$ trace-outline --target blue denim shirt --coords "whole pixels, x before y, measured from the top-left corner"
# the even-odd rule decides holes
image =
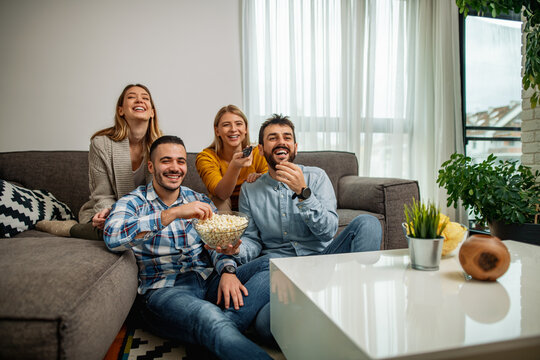
[[[337,231],[338,226],[337,203],[333,187],[326,173],[320,168],[297,165],[302,169],[307,186],[311,189],[312,194],[308,199],[301,202],[297,199],[292,199],[293,191],[286,185],[273,179],[268,173],[263,175],[256,181],[252,183],[246,182],[242,185],[239,202],[239,211],[248,215],[250,219],[249,225],[241,239],[240,253],[234,257],[242,264],[246,263],[262,254],[273,253],[285,256],[297,256],[318,254],[326,248]]]

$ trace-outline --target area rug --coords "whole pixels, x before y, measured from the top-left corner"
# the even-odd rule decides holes
[[[187,359],[185,347],[181,344],[158,337],[138,327],[124,325],[111,346],[104,360],[152,360],[156,359],[179,360]],[[274,360],[285,360],[283,354],[277,349],[272,349],[263,347]]]
[[[185,347],[181,344],[176,343],[156,336],[139,328],[124,325],[111,346],[104,360],[141,360],[170,359],[179,360],[183,359],[186,355]]]
[[[142,360],[165,359],[182,359],[186,355],[184,346],[155,336],[141,329],[130,329],[126,335],[126,341],[118,360]]]

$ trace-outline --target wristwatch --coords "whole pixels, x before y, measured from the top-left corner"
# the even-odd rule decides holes
[[[305,187],[304,189],[303,187],[299,195],[295,193],[292,195],[292,199],[294,199],[297,197],[301,200],[305,200],[309,198],[311,195],[311,190],[309,187]]]
[[[225,265],[222,271],[222,275],[224,273],[232,274],[236,274],[236,267],[232,265]]]

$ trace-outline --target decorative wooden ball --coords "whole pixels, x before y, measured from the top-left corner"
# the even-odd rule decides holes
[[[506,272],[510,264],[510,254],[507,248],[501,240],[495,236],[476,234],[470,236],[462,245],[459,254],[459,260],[465,272],[475,279],[487,281],[495,281]]]

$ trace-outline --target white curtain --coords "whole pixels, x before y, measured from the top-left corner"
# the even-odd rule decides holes
[[[411,165],[411,176],[419,181],[422,196],[438,202],[443,212],[449,215],[452,219],[468,226],[467,215],[463,208],[454,209],[446,207],[446,191],[437,187],[436,180],[440,166],[453,152],[464,152],[461,112],[461,89],[459,58],[459,28],[458,10],[453,0],[417,0],[407,2],[408,33],[407,76],[408,81],[407,100],[407,118],[412,127],[409,134],[411,149],[408,153],[409,161]]]
[[[446,197],[435,184],[440,165],[454,151],[463,151],[460,99],[458,12],[453,0],[317,0],[244,0],[243,5],[243,57],[244,109],[250,121],[250,135],[256,140],[260,124],[274,112],[289,115],[295,124],[300,150],[340,150],[353,152],[358,156],[361,176],[412,178],[419,181],[422,198],[436,201],[443,211],[459,221],[466,221],[446,208]]]

